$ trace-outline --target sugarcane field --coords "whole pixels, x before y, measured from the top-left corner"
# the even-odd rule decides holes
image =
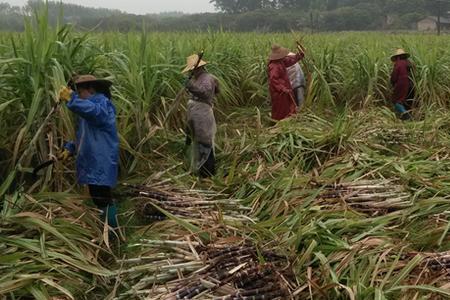
[[[351,31],[339,32],[312,32],[293,30],[282,32],[238,32],[226,30],[182,31],[120,30],[81,30],[69,23],[51,21],[47,5],[23,17],[23,31],[0,30],[0,300],[123,300],[128,299],[151,300],[205,299],[224,300],[313,299],[438,300],[450,297],[450,35],[414,32]]]

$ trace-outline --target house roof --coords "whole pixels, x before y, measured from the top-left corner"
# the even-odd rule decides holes
[[[424,21],[430,20],[436,22],[438,18],[435,16],[429,16],[425,18],[419,21],[419,22]],[[450,24],[450,18],[446,17],[441,17],[440,20],[441,24]]]

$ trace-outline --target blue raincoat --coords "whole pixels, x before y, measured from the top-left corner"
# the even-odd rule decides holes
[[[79,184],[94,185],[114,187],[117,183],[118,171],[119,141],[116,126],[116,112],[112,103],[107,97],[102,94],[96,94],[87,99],[80,99],[77,94],[73,93],[72,97],[67,106],[70,110],[79,116],[79,120],[76,143],[70,142],[65,145],[65,149],[76,155],[77,176]]]

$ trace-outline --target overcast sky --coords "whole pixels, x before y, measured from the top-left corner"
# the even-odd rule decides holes
[[[182,11],[188,13],[203,12],[214,11],[214,6],[208,2],[210,0],[62,0],[66,3],[73,3],[85,6],[111,8],[138,14],[154,13],[172,11]],[[0,2],[7,2],[13,5],[23,6],[28,0],[0,0]]]

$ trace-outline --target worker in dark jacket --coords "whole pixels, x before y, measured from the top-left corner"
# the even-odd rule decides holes
[[[410,119],[411,117],[409,112],[412,108],[414,101],[414,96],[415,96],[413,80],[412,79],[413,67],[412,63],[408,59],[410,55],[406,51],[402,49],[398,49],[395,54],[391,58],[392,62],[394,63],[394,67],[391,76],[391,83],[394,89],[393,94],[392,100],[394,103],[395,109],[402,119]]]
[[[112,82],[105,80],[100,80],[91,75],[84,75],[74,79],[75,92],[68,88],[63,88],[60,93],[60,99],[67,102],[67,107],[79,117],[76,141],[67,143],[61,157],[64,160],[73,155],[76,155],[77,178],[79,184],[88,186],[91,197],[98,208],[102,213],[102,217],[113,228],[117,227],[116,208],[111,192],[112,188],[116,185],[118,175],[119,141],[116,126],[116,110],[111,100],[110,87]]]

